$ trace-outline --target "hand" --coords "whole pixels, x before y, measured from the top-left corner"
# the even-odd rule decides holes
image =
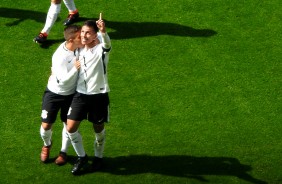
[[[80,66],[80,61],[78,59],[75,63],[75,66],[77,70],[79,70],[81,65]]]
[[[97,21],[96,22],[98,28],[101,33],[105,33],[106,32],[105,23],[102,19],[102,13],[100,13],[99,20]]]

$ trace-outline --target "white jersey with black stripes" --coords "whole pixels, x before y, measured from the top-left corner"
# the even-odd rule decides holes
[[[108,82],[107,67],[109,59],[109,53],[111,49],[111,44],[109,36],[107,34],[99,34],[98,38],[100,41],[100,43],[96,45],[92,48],[87,50],[85,48],[81,50],[79,58],[81,65],[77,86],[77,92],[84,94],[90,95],[94,94],[105,93],[109,92],[110,90]]]

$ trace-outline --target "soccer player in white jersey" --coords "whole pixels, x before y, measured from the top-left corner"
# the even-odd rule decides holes
[[[79,72],[79,76],[77,85],[76,94],[75,94],[69,111],[67,123],[67,130],[73,146],[78,156],[78,158],[71,171],[74,175],[79,173],[88,161],[88,157],[82,144],[82,139],[78,131],[81,120],[86,119],[92,123],[95,132],[94,149],[94,159],[92,165],[93,172],[99,170],[102,166],[102,161],[104,149],[105,137],[105,132],[104,123],[108,122],[109,116],[108,112],[109,104],[109,99],[108,92],[110,91],[108,83],[107,70],[107,66],[109,59],[109,53],[111,49],[111,42],[106,30],[104,21],[101,18],[97,21],[90,20],[85,22],[81,30],[81,41],[85,46],[81,52],[79,59],[81,63],[81,68]]]
[[[51,29],[56,21],[59,14],[61,10],[61,0],[51,0],[51,4],[47,14],[46,21],[44,27],[39,34],[39,35],[34,38],[34,42],[38,43],[42,43],[46,42],[46,41]],[[79,13],[75,5],[74,0],[63,0],[63,1],[67,8],[69,12],[67,19],[64,21],[64,25],[67,26],[75,22],[79,17]]]
[[[41,117],[42,121],[40,128],[40,134],[44,144],[42,148],[40,157],[42,162],[47,162],[48,160],[52,142],[52,126],[56,119],[59,110],[60,112],[60,117],[63,123],[62,138],[62,145],[60,153],[58,157],[54,162],[58,165],[62,165],[66,163],[67,155],[66,155],[68,148],[71,144],[70,140],[67,133],[66,129],[67,113],[77,86],[78,72],[80,68],[80,63],[78,60],[78,54],[79,48],[83,46],[81,43],[80,34],[81,26],[71,25],[64,29],[64,36],[66,41],[61,44],[54,53],[52,57],[52,65],[51,70],[52,72],[49,78],[47,86],[43,96],[42,109]]]

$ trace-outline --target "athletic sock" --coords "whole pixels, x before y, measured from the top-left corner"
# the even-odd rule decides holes
[[[64,3],[70,13],[77,13],[78,12],[75,5],[74,0],[63,0]]]
[[[66,124],[64,122],[63,125],[64,126],[62,130],[62,144],[61,151],[65,153],[67,153],[68,149],[71,144],[71,141],[67,132],[66,128]]]
[[[41,125],[40,130],[40,134],[42,139],[44,143],[44,146],[50,146],[51,144],[52,131],[51,129],[49,130],[44,130],[44,129]]]
[[[96,157],[102,158],[103,156],[105,142],[106,134],[105,129],[104,129],[99,133],[95,133],[95,138],[96,138],[94,142],[94,146],[95,156]]]
[[[41,32],[41,33],[45,33],[49,34],[50,31],[52,27],[56,21],[61,9],[61,4],[57,4],[51,3],[50,7],[47,14],[45,25]]]
[[[82,138],[79,132],[77,131],[73,133],[69,133],[68,131],[68,134],[74,149],[76,153],[79,157],[84,157],[86,155],[85,152],[82,142]]]

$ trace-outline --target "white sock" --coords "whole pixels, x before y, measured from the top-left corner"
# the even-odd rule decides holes
[[[63,0],[63,1],[69,12],[73,12],[77,10],[75,5],[74,0]]]
[[[73,133],[69,133],[68,131],[68,134],[74,149],[76,153],[79,157],[84,157],[86,155],[82,142],[82,138],[79,132],[77,131]]]
[[[64,122],[63,125],[64,126],[62,130],[62,144],[61,151],[67,153],[68,149],[71,144],[71,141],[68,135],[66,128],[66,124]]]
[[[102,158],[103,156],[105,142],[106,134],[105,129],[104,129],[99,133],[95,133],[96,140],[95,138],[94,145],[95,157],[97,157]]]
[[[40,32],[45,33],[49,34],[50,31],[52,27],[56,21],[61,9],[61,4],[57,4],[51,3],[50,7],[47,14],[45,25],[42,31]]]
[[[42,139],[44,143],[44,146],[50,146],[51,144],[52,131],[51,129],[46,131],[46,129],[45,131],[41,125],[40,130],[40,134]]]

